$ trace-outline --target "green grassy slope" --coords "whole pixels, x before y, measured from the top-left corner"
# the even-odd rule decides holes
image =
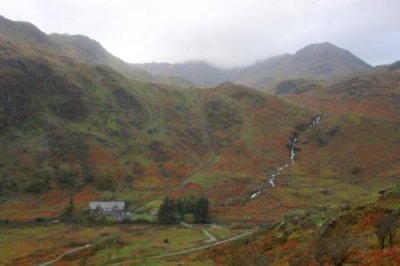
[[[318,87],[316,97],[313,90],[285,99],[262,93],[253,89],[228,83],[206,90],[191,89],[130,80],[110,67],[79,61],[44,50],[39,50],[29,43],[46,40],[49,36],[41,34],[23,34],[23,30],[17,30],[25,39],[27,46],[13,41],[11,34],[0,34],[0,149],[0,183],[1,197],[4,203],[0,204],[0,219],[31,219],[37,216],[56,217],[68,201],[70,192],[75,193],[78,210],[85,209],[89,200],[122,199],[127,202],[130,210],[139,210],[146,213],[157,208],[165,196],[177,197],[190,194],[205,194],[210,198],[212,218],[222,221],[262,221],[274,219],[288,210],[296,208],[307,208],[319,201],[344,202],[368,197],[369,193],[395,181],[399,171],[399,122],[395,102],[390,102],[390,116],[376,111],[361,112],[366,105],[364,100],[371,98],[389,102],[396,88],[397,73],[389,73],[390,79],[384,76],[383,93],[378,98],[366,95],[351,94],[352,101],[337,101],[330,105],[318,100],[320,95],[332,95],[332,91],[338,91],[346,95],[353,90],[342,89],[365,83],[350,79],[322,93],[323,88]],[[268,181],[266,176],[289,159],[288,141],[294,130],[300,134],[296,163],[282,173],[276,181],[277,186],[250,202],[249,197],[259,183]],[[318,128],[305,130],[314,115],[327,112]],[[22,24],[24,30],[34,26]],[[353,109],[353,102],[360,103]]]
[[[294,121],[309,117],[311,113],[282,101],[272,96],[267,96],[245,87],[226,85],[207,91],[178,88],[129,80],[108,67],[84,64],[62,57],[38,55],[18,46],[13,47],[14,51],[8,48],[0,54],[1,77],[0,104],[2,162],[0,170],[2,195],[5,199],[27,193],[28,198],[58,190],[65,191],[81,191],[87,187],[96,187],[93,192],[81,194],[91,198],[108,197],[102,190],[111,190],[114,197],[124,197],[136,206],[145,203],[156,193],[163,195],[178,184],[185,190],[184,184],[192,183],[191,178],[204,182],[210,182],[195,176],[213,165],[221,170],[221,178],[210,183],[218,184],[225,179],[229,179],[230,167],[243,167],[241,177],[246,179],[250,188],[254,175],[260,172],[261,163],[249,167],[249,163],[255,158],[261,162],[264,158],[274,161],[278,158],[260,150],[256,143],[269,142],[271,151],[276,149],[281,158],[286,156],[285,148],[275,143],[273,135],[280,136],[289,134]],[[277,124],[279,119],[287,114],[291,114],[287,125],[265,137],[256,127],[262,120]],[[49,195],[45,204],[60,207],[61,202]],[[132,188],[142,192],[126,194]],[[65,194],[60,193],[59,197],[65,199]],[[4,218],[10,213],[1,214]],[[199,168],[191,177],[191,173]]]

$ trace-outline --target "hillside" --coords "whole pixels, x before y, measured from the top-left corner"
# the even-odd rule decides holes
[[[277,86],[277,92],[282,91],[281,95],[285,95],[292,100],[310,106],[324,109],[331,112],[343,112],[356,114],[362,114],[396,120],[400,119],[399,105],[398,105],[400,89],[399,84],[400,76],[394,63],[385,70],[378,71],[368,74],[364,74],[345,78],[337,79],[327,84],[323,84],[310,81],[297,82],[293,81],[289,81],[283,82]]]
[[[266,89],[270,89],[282,80],[291,79],[304,79],[327,80],[341,76],[345,76],[372,70],[372,67],[348,51],[326,42],[318,44],[311,44],[301,49],[292,55],[288,54],[267,59],[246,67],[230,69],[221,69],[202,62],[196,62],[177,64],[165,64],[161,63],[141,64],[136,65],[156,75],[166,75],[177,76],[190,81],[199,86],[211,86],[228,80],[257,88]]]
[[[331,202],[351,202],[356,190],[359,198],[366,197],[371,189],[376,191],[393,182],[393,174],[397,172],[399,146],[394,144],[398,135],[398,122],[376,118],[372,116],[328,113],[317,129],[306,129],[312,118],[323,111],[309,109],[272,96],[268,96],[249,88],[228,83],[209,90],[189,90],[131,81],[111,69],[66,61],[54,57],[51,63],[44,58],[2,55],[1,60],[1,149],[8,152],[1,154],[2,202],[0,209],[1,218],[30,220],[36,217],[56,217],[65,205],[71,190],[75,192],[78,209],[84,210],[89,200],[110,199],[123,199],[130,203],[130,209],[146,213],[157,207],[166,195],[173,197],[204,193],[214,202],[211,211],[213,219],[221,221],[246,221],[259,222],[266,219],[263,209],[270,207],[269,219],[274,219],[294,208],[307,208],[328,195]],[[254,191],[279,164],[288,160],[290,154],[286,146],[293,131],[299,132],[299,153],[295,163],[276,180],[276,187],[252,200],[248,198]],[[375,183],[378,174],[382,182]]]
[[[47,55],[48,57],[57,56],[66,57],[77,62],[89,64],[98,64],[108,66],[119,72],[129,78],[143,81],[154,82],[158,82],[182,86],[191,86],[191,83],[180,79],[176,77],[170,77],[166,76],[160,77],[156,77],[145,71],[116,57],[103,48],[100,43],[85,36],[79,35],[57,34],[51,34],[47,35],[35,26],[27,22],[12,21],[0,16],[0,34],[4,39],[25,50],[41,56]]]
[[[375,84],[348,78],[327,88],[315,81],[299,80],[303,87],[297,94],[290,95],[290,83],[285,85],[282,93],[289,93],[288,100],[265,94],[250,88],[227,82],[209,90],[190,89],[131,80],[109,67],[95,63],[108,57],[100,45],[86,38],[43,34],[30,24],[16,23],[29,32],[16,36],[3,29],[0,39],[0,105],[1,144],[2,151],[0,172],[3,203],[0,207],[0,218],[28,220],[38,216],[56,217],[66,204],[69,193],[74,192],[79,210],[85,210],[88,200],[111,199],[127,200],[129,209],[145,213],[156,210],[165,196],[184,197],[194,194],[206,194],[213,202],[211,210],[213,219],[220,221],[243,221],[260,222],[266,220],[264,206],[270,206],[269,220],[274,220],[292,208],[307,208],[328,195],[332,202],[350,202],[356,190],[359,198],[367,197],[370,190],[377,190],[393,182],[393,176],[398,170],[398,117],[393,96],[397,89],[398,73],[394,71],[377,74]],[[282,172],[271,190],[267,179],[291,157],[289,147],[294,134],[298,134],[296,163]],[[375,99],[389,104],[390,116],[366,104],[367,99]],[[325,113],[319,128],[308,128],[309,123],[315,116]],[[60,54],[52,52],[56,38],[65,51]],[[350,93],[351,97],[325,104],[336,95],[346,95]],[[33,42],[48,43],[48,50],[40,50]],[[251,200],[250,196],[261,191],[260,186],[268,190]],[[382,91],[382,95],[370,97],[373,89]],[[374,182],[377,175],[382,182]],[[371,84],[365,90],[363,84]]]
[[[286,156],[285,146],[273,143],[275,138],[286,139],[296,121],[307,120],[313,114],[271,96],[266,96],[249,88],[227,84],[208,91],[183,89],[128,80],[122,75],[104,66],[83,64],[64,57],[52,56],[50,61],[48,55],[40,56],[33,55],[25,48],[18,47],[5,41],[3,51],[0,55],[1,76],[0,91],[1,148],[5,151],[1,156],[1,193],[3,202],[0,214],[2,218],[19,219],[30,219],[37,216],[57,216],[71,190],[76,191],[78,207],[84,209],[88,200],[109,197],[121,198],[131,202],[131,209],[142,207],[144,212],[158,206],[160,199],[178,185],[184,193],[191,191],[194,186],[199,193],[208,187],[216,187],[231,179],[230,172],[237,168],[244,168],[232,180],[246,183],[241,193],[245,196],[254,185],[254,175],[260,173],[264,160],[275,161],[278,156],[270,156],[273,150],[282,157]],[[266,136],[255,127],[263,121],[276,121],[290,113],[290,122]],[[272,150],[266,154],[261,146],[255,146],[254,140],[263,142]],[[248,163],[253,157],[251,153],[258,157],[260,162],[249,168]],[[35,207],[29,204],[33,199],[41,203]],[[236,163],[229,166],[229,159],[237,157]],[[18,208],[10,208],[15,202],[18,198]],[[253,118],[253,113],[260,113]]]
[[[341,265],[332,260],[332,251],[346,255],[344,261],[366,265],[388,264],[400,261],[397,238],[392,249],[380,250],[375,234],[382,218],[393,215],[398,221],[400,157],[400,68],[398,62],[374,69],[347,51],[328,43],[309,45],[293,55],[278,56],[244,69],[221,70],[205,63],[171,64],[145,64],[146,71],[126,63],[108,53],[99,43],[84,36],[75,35],[45,34],[31,24],[0,18],[0,179],[0,262],[15,265],[42,265],[55,262],[65,265],[86,264],[90,265],[147,262],[178,264],[195,262],[204,265],[314,265],[328,263]],[[194,198],[207,199],[209,225],[180,223],[169,225],[157,224],[157,213],[166,196],[182,203],[181,208],[193,208]],[[89,201],[124,201],[127,212],[133,214],[133,219],[118,220],[113,217],[88,215]],[[177,221],[192,222],[194,213],[183,214]],[[205,90],[194,87],[183,79],[208,86]],[[275,93],[267,93],[238,83],[251,84]]]
[[[394,223],[399,216],[399,186],[394,186],[381,191],[380,195],[376,194],[371,196],[371,200],[367,202],[362,202],[352,205],[331,205],[323,203],[310,210],[297,210],[287,213],[283,219],[261,229],[246,239],[239,240],[234,243],[218,246],[192,258],[193,261],[202,261],[209,258],[217,265],[345,265],[349,264],[372,265],[396,265],[400,263],[399,251],[399,240],[394,233],[391,245],[387,238]],[[378,239],[378,235],[382,240],[382,234],[384,239],[384,249]]]

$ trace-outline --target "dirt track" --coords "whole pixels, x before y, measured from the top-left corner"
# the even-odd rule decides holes
[[[153,256],[138,258],[126,259],[126,260],[113,263],[107,265],[122,265],[126,263],[138,262],[143,261],[148,261],[170,257],[186,254],[203,250],[207,249],[211,247],[223,244],[237,240],[253,234],[256,231],[249,231],[251,232],[247,232],[216,242],[196,247],[180,250],[173,252],[172,252],[165,254]]]

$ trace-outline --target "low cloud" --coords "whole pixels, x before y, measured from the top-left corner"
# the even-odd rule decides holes
[[[400,9],[400,1],[396,0],[381,1],[377,0],[282,0],[278,1],[256,0],[125,0],[14,0],[0,2],[1,15],[11,19],[29,21],[48,33],[54,32],[86,35],[101,42],[105,48],[117,56],[129,62],[179,62],[195,60],[205,60],[217,65],[227,67],[251,64],[256,61],[287,52],[292,53],[310,43],[329,41],[349,50],[369,63],[376,65],[400,60],[400,21],[397,14]]]

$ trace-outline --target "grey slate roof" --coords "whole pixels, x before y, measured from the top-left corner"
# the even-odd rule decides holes
[[[124,210],[125,204],[125,202],[115,201],[111,201],[109,202],[89,202],[89,208],[90,210],[94,210],[99,206],[104,210],[102,211],[111,212],[112,212],[114,207],[116,206],[120,210]]]

